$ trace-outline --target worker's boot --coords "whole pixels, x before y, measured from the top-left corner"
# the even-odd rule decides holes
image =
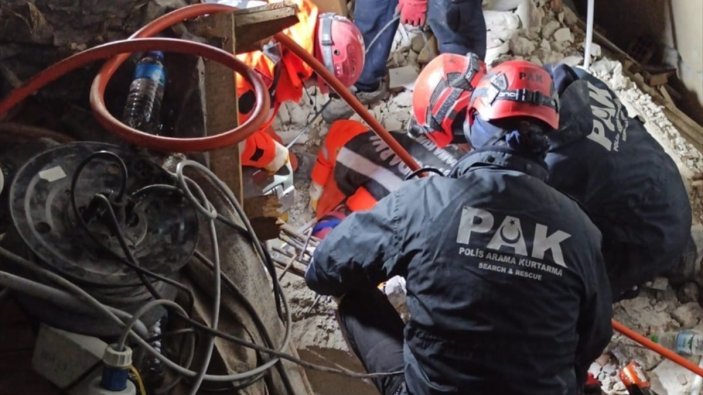
[[[353,115],[354,111],[346,101],[336,95],[330,97],[330,103],[326,106],[322,112],[322,117],[328,124],[340,119],[347,119]],[[350,88],[352,92],[362,104],[369,106],[377,103],[390,97],[386,82],[381,80],[377,89],[372,91],[361,91],[354,87]]]

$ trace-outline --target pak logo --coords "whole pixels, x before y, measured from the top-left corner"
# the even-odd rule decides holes
[[[535,223],[534,235],[532,241],[532,251],[528,251],[525,235],[519,218],[506,215],[495,229],[496,219],[491,212],[477,208],[465,206],[462,210],[456,241],[460,244],[469,245],[472,234],[488,234],[493,232],[493,236],[486,246],[487,249],[498,251],[503,247],[510,248],[515,254],[544,260],[545,252],[550,251],[555,264],[566,267],[561,247],[561,243],[572,236],[561,230],[555,230],[550,234],[547,226],[539,223]]]
[[[586,137],[601,145],[609,151],[618,151],[620,142],[626,140],[626,130],[628,123],[627,116],[621,103],[608,89],[598,87],[590,83],[588,84],[591,109],[593,113],[593,127],[591,133]]]

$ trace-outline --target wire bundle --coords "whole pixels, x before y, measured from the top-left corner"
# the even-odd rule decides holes
[[[123,329],[118,342],[120,348],[129,343],[139,348],[160,361],[163,365],[191,382],[190,394],[195,394],[204,381],[216,383],[228,383],[240,387],[249,385],[261,379],[273,368],[277,370],[289,394],[296,393],[280,360],[288,360],[312,369],[359,378],[376,377],[403,373],[395,372],[366,374],[309,363],[290,355],[284,351],[290,346],[291,328],[291,312],[278,280],[271,257],[258,239],[241,206],[227,186],[206,167],[194,161],[186,160],[179,163],[173,176],[177,186],[165,184],[154,184],[141,189],[139,194],[161,189],[183,193],[203,217],[209,222],[212,250],[212,260],[196,249],[195,258],[213,270],[214,294],[211,321],[209,326],[192,319],[188,311],[192,308],[194,298],[191,290],[184,285],[145,270],[131,253],[127,244],[123,244],[124,252],[128,258],[121,261],[137,272],[145,287],[154,280],[168,281],[185,294],[189,306],[185,307],[169,299],[163,298],[156,289],[148,289],[153,298],[145,303],[133,315],[105,304],[76,284],[5,249],[0,247],[0,257],[15,263],[53,286],[47,286],[28,279],[22,279],[37,286],[47,287],[50,291],[83,305],[109,319]],[[273,285],[277,309],[286,330],[282,341],[278,346],[274,345],[269,332],[252,304],[222,271],[215,224],[218,220],[246,238],[266,267]],[[149,332],[140,320],[142,316],[158,305],[168,309],[170,321],[179,321],[188,327],[173,334],[188,334],[187,355],[181,362],[174,361],[151,344],[155,339],[149,337]],[[219,318],[223,284],[234,294],[255,323],[264,344],[257,344],[218,330]],[[241,346],[250,348],[260,353],[261,363],[247,371],[221,375],[207,373],[214,346],[215,336]],[[189,168],[204,178],[226,203],[231,212],[236,214],[243,226],[217,210],[200,185],[183,173]],[[205,343],[198,345],[206,351],[201,366],[196,370],[191,368],[196,348],[196,337]],[[116,224],[118,238],[124,237]],[[0,277],[14,275],[0,271]],[[14,286],[12,291],[23,291]]]

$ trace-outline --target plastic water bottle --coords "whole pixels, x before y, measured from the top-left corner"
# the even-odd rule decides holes
[[[163,62],[163,53],[159,51],[151,51],[146,53],[137,63],[133,80],[130,85],[129,91],[122,118],[123,122],[133,128],[149,133],[158,134],[160,127],[160,113],[165,84],[166,74]]]
[[[650,336],[651,340],[660,344],[683,355],[703,355],[703,333],[691,330],[683,330],[676,332],[668,332],[661,334],[657,334]]]

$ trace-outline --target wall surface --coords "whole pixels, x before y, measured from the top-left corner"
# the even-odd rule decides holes
[[[596,11],[595,18],[596,25],[605,29],[607,37],[625,50],[637,37],[647,36],[664,46],[663,51],[654,55],[663,62],[677,67],[677,76],[685,86],[677,87],[684,96],[684,101],[680,104],[690,117],[703,124],[703,2],[699,0],[620,0],[616,1],[597,1],[595,7]],[[585,16],[586,0],[575,0],[579,13]]]

